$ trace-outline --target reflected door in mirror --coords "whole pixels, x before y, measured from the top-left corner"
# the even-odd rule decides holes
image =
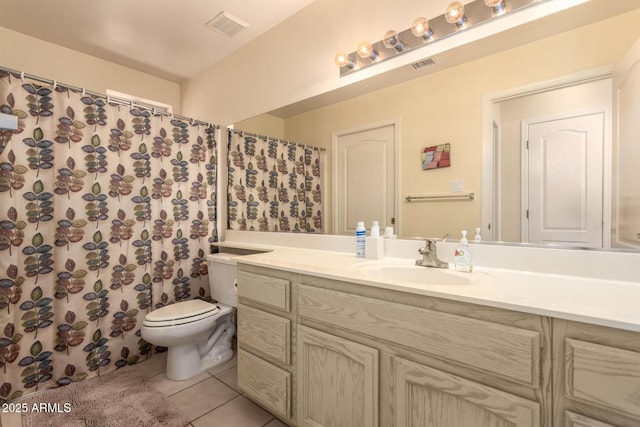
[[[395,188],[396,184],[395,163],[395,146],[396,124],[389,124],[362,130],[338,132],[334,139],[336,157],[335,180],[337,189],[334,193],[334,204],[336,211],[334,233],[353,235],[358,221],[364,221],[367,228],[370,227],[372,221],[378,221],[381,228],[392,225],[392,220],[395,216]]]
[[[526,124],[528,138],[527,167],[523,169],[529,173],[523,179],[527,185],[524,194],[528,217],[524,221],[523,235],[528,237],[526,241],[533,243],[553,243],[573,246],[602,247],[603,215],[603,173],[604,117],[603,113],[590,114],[551,119]]]

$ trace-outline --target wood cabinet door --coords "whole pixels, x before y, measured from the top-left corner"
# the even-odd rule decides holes
[[[395,382],[394,389],[395,425],[406,427],[512,427],[540,427],[540,407],[538,403],[413,362],[400,358],[394,358],[393,366]]]
[[[297,389],[298,425],[318,427],[323,426],[376,427],[378,423],[378,350],[300,325],[297,329]]]

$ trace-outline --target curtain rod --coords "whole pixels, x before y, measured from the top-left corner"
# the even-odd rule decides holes
[[[245,135],[258,138],[280,142],[286,145],[291,144],[300,146],[304,148],[309,148],[318,150],[321,152],[325,152],[326,150],[325,148],[312,146],[291,141],[267,136],[245,131],[233,129],[228,128],[228,132],[238,134],[241,136]]]
[[[68,89],[95,97],[106,99],[108,102],[113,101],[118,104],[125,105],[130,105],[132,108],[137,107],[152,111],[152,115],[161,115],[177,119],[188,122],[191,124],[198,124],[219,129],[221,126],[192,118],[158,110],[151,105],[142,104],[136,103],[131,100],[114,96],[103,94],[67,84],[58,82],[55,80],[49,79],[19,71],[0,66],[0,71],[5,71],[23,80],[26,78],[32,80],[52,85],[54,89],[59,86],[64,87]]]

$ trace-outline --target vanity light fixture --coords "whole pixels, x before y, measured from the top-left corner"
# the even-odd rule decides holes
[[[484,0],[484,4],[488,7],[492,8],[493,14],[494,16],[498,16],[504,14],[506,11],[506,1],[504,0]]]
[[[393,30],[390,30],[385,33],[383,40],[383,43],[386,48],[390,49],[394,49],[398,52],[402,52],[404,49],[404,45],[398,36],[397,32]]]
[[[418,37],[422,37],[426,40],[433,38],[433,32],[429,25],[429,21],[423,17],[417,17],[414,21],[411,27],[411,32],[414,36]]]
[[[382,40],[372,43],[365,41],[360,43],[355,51],[350,53],[340,52],[335,56],[335,62],[338,66],[341,77],[364,68],[432,43],[478,25],[541,2],[543,0],[472,0],[464,5],[461,1],[454,1],[449,4],[444,14],[431,18],[420,17],[416,18],[408,29],[398,32],[392,30],[387,32]]]
[[[368,41],[362,41],[358,46],[357,52],[359,57],[365,59],[369,58],[372,61],[376,61],[378,58],[378,53]]]
[[[465,13],[464,5],[457,1],[451,3],[447,8],[445,15],[446,21],[452,24],[455,24],[458,29],[466,28],[467,24],[467,19]]]

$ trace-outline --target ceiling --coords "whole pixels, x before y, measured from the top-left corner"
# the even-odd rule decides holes
[[[173,81],[180,82],[190,78],[219,61],[313,2],[312,0],[190,0],[186,3],[173,0],[105,0],[0,0],[0,26],[118,64]],[[231,37],[225,36],[208,28],[204,25],[224,10],[250,25]]]

